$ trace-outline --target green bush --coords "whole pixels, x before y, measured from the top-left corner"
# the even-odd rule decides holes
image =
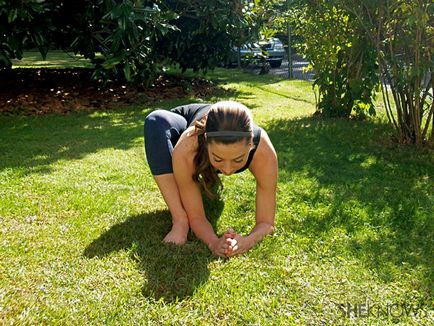
[[[353,113],[364,116],[376,114],[373,102],[375,86],[378,84],[377,67],[374,47],[370,46],[353,17],[332,1],[302,1],[293,13],[296,34],[303,37],[303,43],[298,46],[299,49],[311,63],[314,70],[315,78],[313,86],[318,91],[317,104],[317,110],[325,116],[340,117],[348,117]]]
[[[28,1],[12,1],[0,0],[0,68],[11,67],[12,65],[11,59],[21,59],[23,55],[23,50],[27,47],[37,47],[44,58],[48,51],[50,43],[49,36],[53,29],[52,17],[51,13],[55,11],[56,7],[54,2],[36,1],[38,0]]]
[[[241,8],[239,3],[220,0],[207,1],[200,4],[191,0],[181,1],[161,1],[155,2],[126,0],[58,1],[30,0],[18,2],[10,0],[0,0],[0,32],[3,37],[0,44],[0,68],[8,68],[12,66],[11,59],[21,59],[24,49],[37,47],[44,57],[50,48],[72,51],[92,60],[95,65],[94,78],[105,80],[114,79],[146,83],[151,83],[162,64],[169,63],[179,64],[183,69],[204,70],[215,67],[228,52],[234,42],[233,34],[243,23]]]
[[[428,144],[434,147],[434,108],[433,95],[434,81],[433,77],[434,67],[434,2],[425,0],[414,0],[372,1],[359,0],[348,2],[345,7],[357,18],[357,23],[364,28],[364,32],[371,46],[375,48],[381,75],[383,97],[389,122],[394,126],[399,142],[420,145]]]

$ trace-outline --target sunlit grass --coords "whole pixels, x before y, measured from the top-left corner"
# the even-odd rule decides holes
[[[13,68],[72,68],[76,67],[85,68],[90,68],[94,65],[90,63],[89,59],[84,58],[84,56],[58,50],[59,51],[49,51],[45,59],[42,56],[39,51],[25,51],[21,60],[16,59],[12,60]]]
[[[161,244],[161,240],[170,228],[170,216],[148,169],[143,146],[143,119],[155,108],[144,105],[121,110],[73,113],[67,116],[53,115],[33,117],[0,117],[0,218],[1,224],[0,277],[0,320],[5,324],[113,324],[214,325],[387,324],[431,324],[433,320],[433,255],[434,157],[432,152],[396,145],[390,141],[391,129],[379,119],[372,121],[323,120],[311,117],[316,107],[310,83],[249,74],[236,70],[219,69],[206,76],[228,89],[227,97],[204,99],[179,99],[160,103],[158,107],[167,109],[186,102],[237,99],[252,108],[255,120],[267,131],[279,155],[279,177],[276,233],[242,256],[228,260],[215,259],[203,244],[191,235],[188,243],[181,247]],[[221,199],[206,203],[207,213],[219,234],[231,225],[240,233],[248,233],[254,223],[255,181],[248,171],[225,179]],[[388,304],[412,306],[408,317],[402,310],[366,317],[346,317],[342,308],[367,303],[385,309]]]

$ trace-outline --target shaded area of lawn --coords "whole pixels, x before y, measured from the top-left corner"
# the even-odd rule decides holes
[[[120,250],[128,250],[146,279],[142,292],[144,296],[158,300],[162,298],[168,302],[182,300],[192,295],[195,289],[206,281],[209,276],[208,264],[215,259],[205,245],[196,239],[192,233],[189,234],[189,242],[182,246],[166,244],[161,241],[171,228],[170,213],[167,209],[129,217],[123,222],[114,225],[86,247],[83,254],[85,257],[97,259]],[[223,201],[217,199],[205,202],[206,214],[214,228],[224,206]]]
[[[323,120],[316,118],[304,118],[297,120],[276,120],[269,123],[267,130],[278,152],[280,171],[280,182],[284,184],[294,182],[301,174],[315,181],[308,185],[299,184],[297,192],[292,196],[300,198],[291,200],[289,196],[283,206],[290,206],[298,201],[305,201],[308,207],[294,213],[295,218],[285,221],[288,227],[314,241],[319,238],[332,247],[334,242],[344,244],[340,249],[359,259],[385,282],[399,278],[399,273],[423,268],[423,279],[414,281],[422,282],[425,293],[431,297],[434,293],[432,282],[434,275],[433,257],[434,249],[433,196],[434,156],[432,152],[406,147],[401,147],[387,141],[389,135],[387,127],[367,122],[339,120]],[[306,186],[310,189],[302,189]]]
[[[145,283],[142,291],[144,296],[158,299],[163,298],[168,301],[174,300],[177,296],[181,300],[187,296],[191,295],[196,286],[207,280],[209,275],[208,262],[212,258],[207,248],[196,243],[191,242],[182,247],[160,243],[164,233],[170,231],[170,213],[166,211],[157,211],[137,216],[130,217],[125,221],[113,226],[90,244],[84,251],[84,255],[89,258],[95,258],[102,257],[119,250],[129,250],[138,267],[144,274]]]

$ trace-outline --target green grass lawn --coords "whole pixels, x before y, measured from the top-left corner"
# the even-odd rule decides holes
[[[218,69],[209,76],[229,91],[224,99],[237,99],[251,108],[256,122],[267,130],[279,156],[279,177],[276,233],[242,256],[226,260],[212,257],[206,246],[192,236],[187,244],[180,247],[162,244],[161,240],[170,228],[170,216],[148,169],[143,147],[143,119],[156,107],[136,106],[121,110],[72,113],[66,117],[61,115],[0,117],[0,214],[1,228],[0,271],[0,323],[5,324],[86,324],[218,325],[421,324],[433,324],[434,236],[434,156],[432,152],[396,145],[390,141],[391,130],[381,117],[370,121],[323,120],[313,117],[314,99],[309,83],[254,75],[234,70]],[[254,223],[254,203],[255,185],[253,177],[247,172],[225,178],[221,199],[206,203],[207,214],[219,233],[231,225],[240,233],[248,233]],[[168,109],[176,105],[199,100],[191,98],[163,102],[158,106]],[[358,311],[347,316],[348,305]]]
[[[59,50],[55,51],[49,51],[45,59],[41,55],[39,51],[28,51],[24,52],[22,60],[13,59],[12,62],[14,68],[73,68],[77,67],[84,68],[90,68],[93,66],[89,60],[80,55],[74,55],[74,53],[69,53]]]

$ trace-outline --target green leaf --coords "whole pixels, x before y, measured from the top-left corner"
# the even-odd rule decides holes
[[[126,80],[129,81],[131,80],[131,71],[130,66],[128,61],[125,61],[124,68],[125,69],[123,69]]]
[[[124,56],[119,55],[119,56],[112,57],[106,60],[102,65],[103,68],[106,69],[111,69],[117,65],[122,61],[123,57]]]
[[[118,24],[120,29],[124,31],[126,30],[127,23],[126,18],[127,17],[122,16],[122,18],[121,16],[119,20],[118,18]]]
[[[120,17],[122,14],[123,10],[122,5],[119,5],[115,7],[110,11],[110,15],[112,19],[116,19]]]
[[[0,53],[0,67],[8,67],[8,68],[12,67],[12,63],[8,56],[1,52]]]
[[[12,9],[9,13],[8,18],[8,23],[11,23],[16,20],[17,16],[18,16],[18,12],[17,8]]]

